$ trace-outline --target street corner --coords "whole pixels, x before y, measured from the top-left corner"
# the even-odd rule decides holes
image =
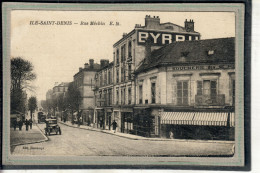
[[[28,130],[24,129],[18,130],[11,129],[10,132],[10,145],[11,147],[21,145],[37,143],[44,142],[48,140],[49,139],[45,136],[37,125],[33,125],[32,128],[28,128]]]

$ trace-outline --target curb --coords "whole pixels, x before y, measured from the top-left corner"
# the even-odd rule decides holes
[[[42,131],[38,126],[36,123],[36,125],[40,132],[44,137],[46,139],[32,142],[28,142],[15,144],[10,145],[11,147],[23,145],[31,144],[45,142],[49,140],[48,137],[46,137]]]
[[[154,138],[137,138],[125,136],[118,135],[117,133],[110,133],[105,130],[92,129],[88,129],[80,127],[76,127],[59,121],[59,123],[60,123],[67,126],[74,128],[76,128],[86,130],[94,131],[108,134],[124,138],[134,140],[140,140],[157,141],[168,141],[185,142],[189,142],[206,143],[216,143],[231,144],[235,144],[235,142],[233,141],[225,141],[209,140],[194,140],[178,139],[170,139]]]

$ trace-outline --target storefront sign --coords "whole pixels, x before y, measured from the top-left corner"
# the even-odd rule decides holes
[[[186,34],[180,33],[159,32],[157,31],[143,31],[139,30],[137,34],[138,36],[138,44],[145,44],[147,39],[151,40],[152,43],[150,44],[159,46],[162,45],[169,44],[175,41],[182,41],[189,40],[187,41],[195,40],[199,40],[199,34],[197,35]]]
[[[190,66],[180,66],[170,67],[170,69],[175,71],[190,70],[210,70],[225,69],[233,69],[235,68],[234,64],[225,64],[223,65],[206,65]]]

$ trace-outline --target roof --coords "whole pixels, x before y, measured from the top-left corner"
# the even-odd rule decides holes
[[[82,68],[82,70],[78,71],[74,76],[74,77],[78,75],[80,73],[84,71],[96,72],[100,70],[101,66],[100,64],[96,63],[95,62],[93,67],[95,68],[86,67],[88,68]]]
[[[207,39],[208,40],[185,41],[175,42],[165,46],[152,52],[150,57],[145,57],[140,66],[136,71],[136,74],[146,70],[163,65],[172,65],[203,64],[226,63],[235,63],[235,40],[234,36],[229,38]],[[209,53],[210,50],[210,55]]]
[[[98,70],[97,72],[104,71],[102,70],[108,69],[112,67],[113,67],[114,62],[113,61],[111,62]]]

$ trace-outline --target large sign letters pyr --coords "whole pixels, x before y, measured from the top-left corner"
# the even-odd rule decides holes
[[[151,31],[143,31],[139,30],[137,33],[138,39],[138,44],[145,44],[146,42],[146,40],[150,39],[152,43],[152,45],[158,45],[158,46],[162,45],[169,44],[176,41],[186,41],[199,40],[200,35],[198,33],[197,35],[193,34],[174,33],[165,32]]]

